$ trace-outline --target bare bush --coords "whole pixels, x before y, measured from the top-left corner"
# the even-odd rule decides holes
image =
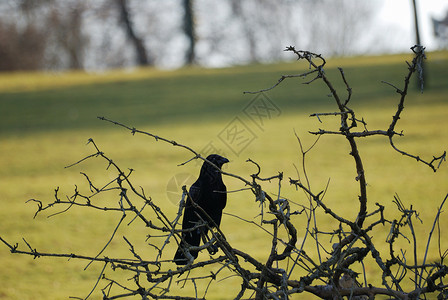
[[[299,177],[286,179],[282,172],[266,178],[261,176],[262,165],[252,160],[247,161],[258,171],[248,176],[234,174],[218,169],[224,177],[231,177],[241,182],[241,190],[250,190],[253,194],[252,201],[259,202],[261,222],[245,221],[269,234],[270,238],[269,252],[265,261],[259,260],[245,248],[241,249],[232,246],[223,231],[212,226],[205,219],[196,225],[211,231],[211,237],[203,246],[189,248],[182,239],[181,217],[188,193],[184,186],[177,214],[169,216],[159,206],[157,200],[147,196],[144,190],[134,185],[132,181],[133,170],[124,170],[102,151],[93,140],[88,140],[94,148],[93,153],[73,165],[83,164],[92,159],[99,159],[106,162],[109,170],[115,170],[116,178],[104,184],[99,184],[83,173],[89,188],[88,192],[75,189],[74,194],[63,199],[56,189],[54,201],[46,204],[34,199],[29,201],[36,203],[38,207],[36,214],[69,205],[64,212],[74,207],[83,207],[105,213],[118,212],[120,217],[111,237],[101,252],[93,256],[84,256],[77,254],[44,253],[35,249],[27,241],[25,249],[0,238],[3,243],[14,253],[42,257],[62,257],[81,260],[104,265],[98,280],[104,282],[102,290],[103,299],[115,299],[136,296],[142,299],[193,299],[206,298],[207,294],[224,275],[240,278],[240,288],[227,296],[237,299],[288,299],[292,294],[311,293],[323,299],[372,299],[379,295],[385,295],[397,299],[425,299],[430,293],[446,300],[448,293],[448,286],[444,281],[448,271],[445,259],[448,253],[439,247],[439,260],[432,262],[427,261],[429,243],[433,237],[445,202],[448,196],[441,202],[428,238],[426,250],[423,257],[416,257],[417,243],[415,230],[418,213],[411,207],[407,207],[397,195],[394,202],[402,217],[389,221],[384,214],[385,206],[376,202],[374,210],[369,212],[366,179],[362,158],[358,150],[357,139],[382,136],[388,139],[392,149],[407,157],[412,158],[435,171],[446,158],[446,152],[439,156],[426,159],[399,149],[393,141],[403,133],[396,131],[396,126],[400,119],[412,75],[421,76],[420,65],[425,56],[423,46],[413,46],[415,57],[409,64],[403,87],[398,87],[390,83],[399,96],[399,103],[388,128],[368,131],[366,121],[358,116],[349,106],[352,101],[352,90],[346,79],[343,69],[338,69],[346,88],[346,97],[341,97],[325,73],[326,60],[320,55],[306,51],[298,51],[293,46],[286,49],[309,64],[309,70],[300,74],[283,76],[270,88],[250,93],[260,93],[277,87],[285,80],[295,78],[308,78],[306,85],[321,80],[328,89],[337,107],[337,111],[311,114],[316,118],[335,117],[340,118],[340,127],[332,131],[320,129],[310,133],[318,137],[325,135],[336,135],[346,140],[350,148],[350,155],[355,162],[356,180],[359,194],[357,199],[351,200],[359,206],[356,218],[350,219],[336,212],[324,199],[327,190],[317,191],[311,188],[304,162]],[[144,260],[142,255],[127,238],[123,237],[129,248],[129,256],[125,258],[102,256],[103,251],[115,237],[117,230],[126,223],[125,218],[128,223],[136,222],[153,232],[146,238],[153,255],[152,260]],[[101,117],[100,119],[124,128],[132,134],[146,135],[156,141],[166,143],[191,154],[191,159],[183,164],[198,160],[209,163],[202,154],[187,145]],[[172,260],[172,253],[182,241],[186,252],[204,250],[213,244],[221,251],[205,260],[192,260],[184,266],[176,267]],[[299,210],[292,209],[291,201],[282,196],[282,187],[286,182],[305,193],[308,202],[298,204]],[[381,274],[381,282],[368,278],[365,272],[357,272],[364,264],[368,257],[372,258],[374,266]],[[322,211],[334,226],[327,232],[321,231],[315,217],[318,211]],[[391,230],[387,237],[372,239],[373,230],[379,226],[388,226]],[[111,193],[116,196],[106,207],[96,204],[96,196]],[[129,280],[122,281],[106,275],[107,266],[116,273],[123,272]],[[175,283],[185,286],[190,285],[195,293],[186,296],[177,289]],[[273,193],[267,191],[264,187],[268,181],[278,183],[278,189]],[[410,241],[408,249],[402,249],[396,242],[403,237]],[[406,290],[403,285],[404,279],[410,279],[414,284],[413,288]],[[389,251],[381,251],[377,243],[382,243],[386,239]],[[298,138],[303,159],[313,146],[306,150]],[[298,227],[306,228],[305,236],[298,238]],[[314,258],[313,252],[319,253]]]

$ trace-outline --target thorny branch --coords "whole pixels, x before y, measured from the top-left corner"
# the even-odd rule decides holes
[[[290,185],[303,192],[308,202],[286,199],[282,192],[284,176],[282,172],[272,176],[262,177],[262,166],[254,160],[246,160],[257,169],[252,174],[240,175],[222,171],[193,148],[169,139],[102,117],[98,119],[120,126],[133,134],[141,134],[187,151],[192,157],[181,165],[200,159],[218,169],[223,175],[237,179],[242,184],[231,193],[251,190],[261,210],[254,215],[261,216],[261,222],[257,223],[235,214],[226,213],[265,234],[270,238],[269,252],[263,257],[249,253],[252,248],[247,245],[236,247],[227,239],[224,232],[212,226],[210,217],[203,211],[205,217],[190,230],[206,227],[212,236],[202,246],[186,248],[186,253],[195,250],[205,250],[213,244],[220,249],[219,253],[176,268],[171,259],[173,251],[182,240],[181,217],[188,192],[185,186],[176,216],[170,216],[141,188],[136,188],[131,181],[133,170],[124,171],[90,139],[95,152],[67,167],[84,164],[93,159],[99,159],[107,164],[107,169],[115,171],[116,177],[100,185],[85,173],[80,173],[89,186],[85,193],[76,186],[72,195],[61,198],[59,188],[55,189],[53,202],[46,204],[34,198],[28,201],[37,204],[36,216],[45,211],[62,208],[48,217],[64,214],[75,208],[86,208],[105,213],[118,213],[117,224],[102,250],[93,255],[66,254],[50,253],[36,249],[24,239],[25,251],[0,237],[0,241],[13,253],[42,257],[60,257],[80,260],[103,265],[98,281],[85,299],[94,293],[101,281],[106,284],[101,290],[104,299],[116,299],[137,296],[143,299],[205,299],[216,282],[235,277],[240,278],[241,288],[235,291],[234,299],[288,299],[292,294],[308,292],[324,299],[372,299],[379,294],[399,299],[422,299],[426,294],[438,292],[440,299],[447,299],[448,285],[444,283],[448,270],[444,261],[448,252],[440,250],[440,227],[438,227],[440,261],[428,263],[429,244],[440,218],[447,196],[439,207],[427,243],[422,261],[417,254],[417,240],[414,220],[420,220],[417,212],[411,207],[407,208],[396,194],[394,202],[402,217],[390,221],[385,218],[383,205],[376,203],[377,210],[369,213],[367,209],[368,194],[364,166],[357,142],[358,137],[387,136],[393,149],[426,165],[435,171],[446,158],[446,152],[429,161],[397,149],[393,138],[404,135],[395,131],[403,110],[411,76],[415,73],[421,77],[421,62],[425,57],[423,46],[413,46],[415,57],[408,66],[403,89],[386,82],[400,94],[399,104],[387,130],[368,130],[364,118],[359,119],[348,105],[354,101],[351,88],[342,68],[338,69],[348,95],[344,98],[339,95],[324,70],[326,62],[321,55],[289,47],[285,49],[308,63],[309,70],[298,75],[284,75],[270,88],[248,93],[261,93],[277,87],[286,79],[308,78],[306,85],[322,79],[334,99],[338,111],[311,114],[321,122],[321,118],[333,116],[340,118],[340,127],[334,131],[320,130],[311,133],[318,137],[307,150],[296,132],[301,154],[301,168],[296,168],[297,179],[289,177]],[[337,212],[325,200],[327,189],[315,191],[308,177],[306,155],[315,145],[322,135],[341,135],[347,139],[355,165],[359,209],[354,221]],[[150,231],[145,242],[149,247],[142,250],[123,235],[124,244],[130,253],[128,258],[111,258],[102,255],[117,236],[118,229],[126,224],[125,219],[131,219],[128,223],[139,222]],[[382,284],[372,284],[370,278],[364,273],[364,285],[358,283],[359,265],[364,272],[364,261],[371,256],[381,274]],[[389,246],[388,253],[379,252],[371,233],[379,225],[391,227],[386,240]],[[334,224],[333,231],[321,231],[316,215],[321,210]],[[413,259],[408,259],[405,251],[396,249],[399,238],[411,241]],[[125,272],[130,279],[124,282],[106,275],[106,266],[114,272]],[[265,182],[278,182],[278,189],[274,194],[265,190]],[[409,275],[414,284],[413,290],[407,291],[403,288],[403,280]],[[98,197],[111,194],[114,200],[104,206],[99,204]],[[181,288],[189,287],[192,292],[187,297]],[[354,131],[362,123],[363,131]],[[153,255],[148,258],[148,248]],[[300,229],[304,232],[299,239]]]

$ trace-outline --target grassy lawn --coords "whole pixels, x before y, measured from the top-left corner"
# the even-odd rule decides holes
[[[103,116],[176,141],[200,151],[211,144],[231,159],[226,171],[238,174],[248,179],[256,169],[245,161],[250,158],[262,165],[261,177],[268,177],[283,171],[286,179],[282,185],[282,194],[294,203],[292,209],[299,210],[299,204],[307,205],[306,197],[287,183],[288,177],[297,178],[297,169],[301,169],[299,148],[294,130],[305,145],[311,145],[315,138],[307,132],[321,128],[338,130],[338,119],[333,117],[321,118],[322,122],[308,116],[312,113],[337,110],[328,91],[319,81],[305,86],[302,79],[291,79],[266,94],[276,108],[275,114],[259,123],[254,122],[244,112],[255,96],[242,93],[272,86],[282,74],[304,73],[308,67],[298,62],[207,70],[192,67],[172,72],[145,69],[128,72],[117,71],[101,74],[52,74],[26,73],[0,74],[0,236],[12,243],[18,242],[25,247],[22,237],[41,252],[76,253],[95,256],[109,239],[121,215],[74,208],[65,213],[49,218],[50,214],[63,210],[57,207],[32,219],[37,207],[32,203],[25,203],[29,198],[52,202],[55,187],[59,187],[61,197],[73,194],[75,184],[85,191],[89,188],[80,172],[88,173],[99,185],[107,183],[115,176],[104,161],[94,159],[68,169],[63,168],[94,152],[92,145],[85,145],[90,138],[123,169],[134,168],[134,186],[140,186],[173,219],[178,209],[166,192],[173,188],[168,184],[175,174],[188,174],[196,178],[199,166],[194,162],[179,167],[192,156],[186,151],[141,135],[133,136],[125,130],[96,118]],[[375,201],[386,206],[386,215],[390,220],[399,216],[392,200],[396,193],[408,207],[413,204],[424,224],[415,224],[419,242],[418,253],[422,258],[437,207],[448,192],[448,169],[445,163],[437,173],[422,165],[393,151],[384,137],[374,137],[359,141],[359,149],[363,157],[368,184],[369,212],[376,208]],[[86,263],[74,260],[41,258],[11,255],[6,247],[0,246],[0,299],[65,299],[71,296],[86,297],[96,282],[103,265],[93,265],[84,270]],[[428,89],[422,94],[413,88],[397,128],[406,135],[396,140],[397,146],[428,160],[448,149],[448,53],[428,53]],[[359,118],[364,118],[369,129],[387,129],[399,98],[392,88],[379,81],[384,80],[400,87],[407,70],[404,60],[412,57],[398,56],[366,57],[328,60],[326,71],[342,96],[346,91],[336,67],[342,66],[353,90],[352,105]],[[346,139],[336,136],[324,136],[307,156],[307,169],[312,188],[318,192],[330,182],[324,202],[347,219],[355,217],[358,208],[356,175]],[[264,261],[270,248],[270,237],[253,225],[231,215],[237,215],[247,220],[259,220],[260,208],[248,191],[230,194],[221,226],[231,245]],[[154,233],[135,221],[129,226],[124,225],[104,255],[115,256],[129,256],[128,247],[121,237],[126,236],[144,258],[154,257],[156,251],[145,242],[147,235]],[[253,140],[245,149],[230,149],[220,138],[236,117],[253,133]],[[222,275],[219,283],[213,283],[207,295],[209,299],[229,299],[229,290],[239,290],[240,281]],[[388,245],[385,241],[390,228],[386,226],[375,231],[374,240],[385,250]],[[334,230],[334,222],[324,215],[318,215],[321,231]],[[232,178],[224,178],[229,191],[243,188],[242,183]],[[305,216],[296,216],[299,238],[304,236]],[[438,259],[437,239],[433,239],[429,259]],[[366,266],[369,278],[377,278],[379,274],[373,263]],[[265,184],[265,189],[274,194],[278,191],[277,182]],[[439,226],[446,233],[448,218],[443,215]],[[175,249],[174,244],[164,255],[164,259],[171,259]],[[117,195],[110,194],[99,201],[118,201]],[[441,238],[442,252],[448,248],[448,240]],[[186,287],[184,295],[194,296],[194,289]],[[310,242],[306,253],[316,257]],[[101,299],[101,294],[98,289],[90,299]],[[108,268],[106,275],[120,277]],[[214,269],[203,269],[205,275]],[[199,297],[205,288],[201,285]]]

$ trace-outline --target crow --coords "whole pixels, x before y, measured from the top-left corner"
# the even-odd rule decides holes
[[[206,158],[217,167],[215,167],[205,161],[201,168],[199,176],[195,183],[189,188],[189,196],[186,201],[182,225],[182,238],[174,258],[174,262],[178,265],[186,265],[189,261],[186,255],[188,251],[194,259],[198,257],[198,250],[189,250],[190,246],[198,247],[200,244],[201,236],[205,242],[208,227],[219,227],[221,222],[222,212],[226,205],[227,198],[226,187],[223,182],[220,170],[223,164],[229,162],[228,159],[216,154],[211,154]],[[217,251],[216,247],[208,250],[212,254]],[[195,208],[196,205],[201,208]]]

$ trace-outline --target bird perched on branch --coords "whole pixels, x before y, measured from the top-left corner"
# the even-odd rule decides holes
[[[198,179],[190,188],[186,202],[182,225],[182,238],[174,258],[174,262],[178,265],[185,265],[190,261],[188,253],[195,259],[198,255],[198,250],[190,247],[199,247],[201,238],[204,242],[207,242],[207,233],[209,228],[218,227],[221,222],[222,212],[226,205],[227,196],[226,191],[226,187],[223,182],[221,172],[221,167],[230,160],[216,154],[210,154],[202,165]],[[217,251],[216,246],[211,245],[208,249],[211,254]],[[209,162],[213,163],[215,166],[211,165]]]

